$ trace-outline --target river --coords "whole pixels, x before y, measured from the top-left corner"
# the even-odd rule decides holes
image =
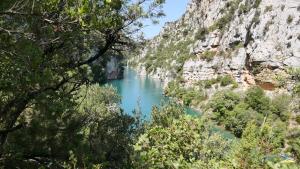
[[[128,114],[132,114],[132,111],[139,107],[144,118],[149,120],[151,117],[151,111],[153,106],[160,106],[165,103],[170,99],[163,95],[163,85],[160,80],[144,76],[139,75],[134,69],[126,68],[124,72],[124,79],[109,81],[107,85],[111,85],[117,89],[118,93],[121,97],[122,101],[121,104],[121,108]],[[186,107],[186,113],[194,115],[199,113],[190,108]]]

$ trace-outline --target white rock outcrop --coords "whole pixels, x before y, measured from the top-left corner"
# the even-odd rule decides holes
[[[243,85],[255,83],[257,79],[257,75],[265,69],[271,70],[265,71],[275,75],[275,72],[283,72],[290,67],[300,67],[300,0],[261,0],[261,2],[256,4],[257,0],[192,0],[189,5],[185,14],[178,21],[167,23],[161,33],[150,41],[143,51],[140,57],[145,57],[148,50],[157,50],[161,48],[160,44],[164,41],[166,45],[173,43],[178,43],[189,38],[194,40],[193,44],[189,46],[188,50],[190,54],[195,56],[190,59],[186,60],[182,67],[182,76],[187,83],[194,81],[210,79],[223,74],[229,74],[236,79],[237,82]],[[151,72],[151,74],[163,80],[177,77],[174,74],[170,75],[173,70],[167,69],[163,66]],[[206,60],[201,57],[206,51],[216,51],[216,55],[211,60]],[[226,17],[231,19],[223,21],[223,29],[213,29],[217,22]],[[206,32],[201,35],[201,39],[196,39],[198,30],[206,28]],[[231,3],[237,4],[236,9],[229,11],[230,7],[227,5]],[[187,28],[189,37],[182,34]],[[165,38],[166,34],[171,34],[171,37]],[[174,56],[169,57],[174,59]]]

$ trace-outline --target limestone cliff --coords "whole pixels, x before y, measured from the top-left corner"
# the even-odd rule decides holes
[[[300,67],[300,0],[191,0],[184,15],[178,21],[167,23],[162,30],[159,35],[150,40],[145,47],[139,52],[138,59],[134,58],[131,62],[138,61],[138,69],[143,72],[168,82],[180,75],[187,84],[191,84],[196,81],[212,79],[220,75],[231,75],[240,86],[245,87],[252,85],[257,84],[268,90],[273,90],[280,86],[287,90],[291,90],[294,83],[292,75],[289,72],[290,68]]]
[[[123,78],[123,73],[124,69],[123,67],[121,58],[117,56],[111,56],[106,64],[106,76],[107,80],[112,80],[119,79]]]

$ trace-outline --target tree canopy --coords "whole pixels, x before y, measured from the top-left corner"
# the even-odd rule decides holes
[[[67,112],[78,105],[73,97],[80,89],[82,85],[89,85],[92,80],[93,72],[90,66],[97,61],[105,60],[108,55],[114,52],[119,54],[131,44],[133,38],[137,37],[137,32],[142,26],[141,19],[145,18],[154,19],[163,15],[161,8],[163,1],[151,0],[126,1],[114,0],[49,0],[45,1],[39,0],[1,0],[0,5],[0,102],[0,157],[6,157],[6,142],[9,135],[17,130],[28,127],[39,118],[54,116],[53,118],[58,118],[60,113]],[[31,119],[20,119],[27,113],[32,113]]]

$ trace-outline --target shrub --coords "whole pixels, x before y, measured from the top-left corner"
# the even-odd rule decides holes
[[[297,115],[295,119],[298,124],[300,125],[300,115]]]
[[[270,6],[266,6],[264,12],[266,12],[264,13],[269,12],[273,10],[273,6],[271,4]]]
[[[300,83],[298,83],[294,86],[293,90],[293,93],[296,95],[300,96]]]
[[[235,82],[233,78],[229,75],[225,75],[227,76],[223,76],[220,81],[221,86],[227,86],[234,83]]]
[[[241,102],[235,106],[233,110],[228,113],[228,117],[226,118],[225,125],[226,129],[232,131],[235,136],[240,138],[246,126],[249,121],[252,121],[258,124],[261,120],[262,122],[264,117],[260,114],[259,114],[249,107],[249,105],[244,102]]]
[[[239,88],[237,87],[239,86],[237,82],[234,82],[232,86],[232,90],[233,89]]]
[[[252,7],[257,8],[258,8],[262,0],[255,0],[254,6]]]
[[[215,94],[208,104],[209,104],[209,107],[212,108],[213,116],[214,114],[214,119],[220,123],[224,122],[224,121],[228,115],[228,112],[233,110],[235,106],[235,105],[239,103],[241,99],[239,95],[233,92],[229,91],[222,91],[224,92],[219,92]]]
[[[255,14],[252,21],[254,23],[254,27],[259,24],[260,20],[259,18],[260,16],[260,12],[261,14],[260,10],[256,10],[255,13]]]
[[[210,168],[215,166],[215,162],[225,160],[224,152],[228,151],[230,143],[216,133],[210,133],[211,125],[202,119],[191,117],[187,115],[181,115],[178,119],[174,119],[168,122],[166,126],[155,125],[151,124],[151,127],[144,132],[138,139],[134,147],[135,153],[134,164],[135,168],[171,169],[176,168],[188,169],[195,168]]]
[[[268,21],[265,26],[263,32],[264,35],[268,32],[270,27],[274,22],[272,21]]]
[[[189,32],[187,29],[184,29],[183,34],[183,36],[187,36]]]
[[[214,60],[213,59],[217,52],[215,51],[206,51],[202,53],[200,57],[205,60],[208,61]]]
[[[291,24],[293,20],[293,16],[289,15],[287,19],[287,23],[290,24]]]
[[[217,29],[221,29],[219,30],[224,31],[226,27],[230,22],[231,21],[233,20],[234,14],[239,5],[240,1],[241,0],[232,0],[234,1],[230,1],[226,3],[225,7],[226,8],[221,10],[225,11],[225,9],[228,9],[226,13],[226,14],[222,15],[224,16],[222,17],[215,22],[210,28],[209,26],[209,31],[213,31]]]
[[[199,40],[203,40],[201,41],[205,40],[205,35],[209,33],[208,32],[207,28],[203,27],[204,28],[200,28],[197,33],[196,32],[195,38]]]
[[[161,36],[165,39],[168,39],[169,37],[169,35],[168,34],[164,34]]]
[[[288,73],[291,75],[294,80],[299,81],[300,81],[300,68],[290,68],[289,70],[288,68]]]
[[[265,114],[271,113],[270,112],[270,99],[266,96],[264,92],[260,87],[256,86],[249,89],[248,90],[246,93],[245,102],[246,103],[253,109],[260,113]]]
[[[273,98],[271,102],[271,109],[272,113],[277,115],[282,121],[286,121],[288,120],[290,115],[289,110],[289,106],[292,98],[290,96],[285,94],[281,94]]]
[[[248,13],[250,9],[250,8],[247,7],[247,5],[243,4],[242,3],[239,7],[238,14],[239,12],[239,15]]]
[[[212,82],[214,81],[209,80],[205,80],[204,82],[203,80],[204,88],[208,89],[211,88],[214,83]]]

